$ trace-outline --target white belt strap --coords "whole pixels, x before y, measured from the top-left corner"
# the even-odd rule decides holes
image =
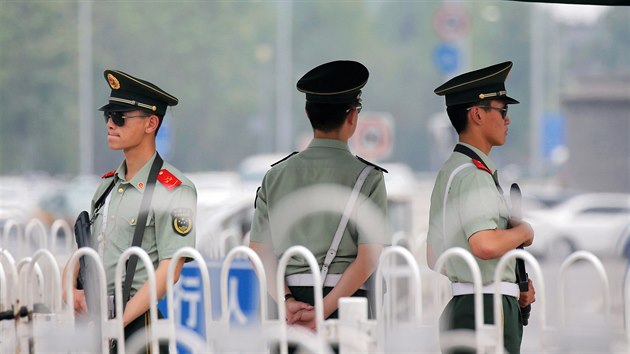
[[[453,296],[465,295],[474,294],[474,287],[472,283],[451,283],[452,291]],[[501,294],[519,298],[520,294],[520,290],[518,284],[514,283],[506,282],[502,282],[498,284]],[[482,287],[482,294],[495,294],[496,285],[497,284],[493,283]]]
[[[312,274],[308,273],[302,273],[298,274],[294,274],[286,276],[286,282],[288,286],[314,286],[313,282],[313,278]],[[342,274],[328,274],[323,284],[324,287],[335,287],[341,278]],[[360,289],[366,290],[368,288],[363,284]]]
[[[361,189],[369,173],[374,167],[368,164],[362,171],[358,177],[345,208],[344,212],[329,249],[324,260],[321,271],[321,279],[323,284],[326,284],[326,279],[330,265],[335,257],[349,219]]]

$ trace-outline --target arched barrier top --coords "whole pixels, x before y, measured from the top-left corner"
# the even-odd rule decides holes
[[[540,310],[537,315],[540,321],[542,330],[547,330],[545,300],[545,292],[544,280],[541,268],[536,259],[527,251],[520,249],[514,249],[503,255],[499,261],[495,270],[494,282],[496,284],[494,296],[494,319],[495,323],[500,323],[502,310],[502,298],[499,285],[502,276],[503,270],[507,267],[508,263],[518,258],[523,259],[527,264],[529,273],[533,273],[536,280],[536,298],[539,299],[536,303]],[[503,348],[503,326],[495,326],[496,334],[499,344],[498,348]]]
[[[228,277],[231,263],[238,254],[244,254],[248,256],[255,270],[259,281],[260,293],[260,316],[261,322],[267,321],[267,286],[266,277],[263,264],[256,252],[245,246],[237,246],[230,251],[225,258],[221,270],[220,284],[221,296],[221,314],[222,322],[227,325],[229,322],[230,317],[228,299]]]
[[[50,228],[51,242],[51,246],[50,248],[53,253],[57,254],[57,236],[59,231],[63,230],[63,232],[65,243],[65,252],[71,252],[74,238],[73,237],[73,232],[70,226],[66,220],[62,219],[56,219],[52,224]]]
[[[610,311],[611,305],[609,283],[608,277],[605,268],[599,259],[593,253],[581,250],[574,252],[568,256],[562,264],[560,270],[558,288],[559,300],[560,322],[563,327],[566,323],[565,298],[565,274],[567,270],[571,265],[580,260],[585,260],[592,264],[596,271],[602,282],[602,289],[604,297],[603,305],[604,315],[607,321],[610,317]]]
[[[478,351],[481,351],[484,343],[484,329],[492,329],[495,325],[488,325],[484,324],[484,318],[482,288],[482,282],[481,273],[478,265],[474,258],[470,252],[460,247],[454,247],[447,250],[439,256],[435,263],[434,270],[440,274],[449,258],[458,257],[464,260],[471,271],[473,281],[474,295],[475,326],[476,329],[475,334]],[[434,298],[439,299],[437,286],[435,290],[436,294]]]
[[[176,252],[171,259],[167,274],[167,304],[168,314],[167,318],[171,329],[171,335],[175,334],[174,291],[174,275],[176,266],[180,258],[191,258],[196,261],[199,268],[202,283],[203,291],[204,310],[205,314],[204,318],[208,321],[212,321],[210,278],[207,265],[201,254],[195,249],[191,247],[183,247]],[[206,322],[205,331],[206,345],[209,346],[211,335],[211,326]],[[175,344],[174,338],[171,338],[171,345]],[[205,349],[210,351],[210,347]]]
[[[293,246],[286,250],[279,261],[277,272],[277,281],[278,317],[281,327],[281,331],[286,335],[286,311],[283,301],[285,281],[286,268],[289,260],[294,256],[302,256],[308,263],[313,279],[313,289],[315,294],[314,298],[315,302],[316,328],[319,336],[324,329],[323,306],[323,294],[320,270],[317,261],[311,252],[305,246],[297,246]],[[286,354],[286,337],[283,337],[281,343],[281,352]]]
[[[36,268],[35,266],[42,258],[47,261],[52,273],[52,279],[51,294],[47,294],[52,296],[50,310],[54,313],[61,312],[62,308],[61,291],[61,276],[60,276],[57,263],[52,253],[46,249],[41,249],[36,251],[27,267],[27,284],[31,282],[35,273]],[[28,309],[33,309],[33,297],[31,292],[28,292],[26,304]]]
[[[122,282],[122,278],[123,272],[126,268],[127,260],[132,256],[137,256],[143,263],[147,272],[150,297],[150,304],[149,311],[151,323],[158,324],[157,305],[157,291],[155,274],[155,270],[152,262],[147,253],[141,248],[136,246],[132,246],[124,251],[119,258],[115,271],[115,300],[116,318],[121,319],[123,318],[123,305]],[[150,328],[151,344],[152,348],[157,349],[158,347],[158,339],[157,326],[153,324]]]
[[[381,320],[382,310],[381,298],[383,300],[383,289],[382,280],[384,277],[382,268],[386,259],[396,255],[401,256],[410,267],[413,285],[412,288],[415,293],[416,305],[415,307],[414,320],[417,324],[420,324],[422,320],[422,291],[420,273],[418,266],[414,257],[408,250],[400,246],[392,246],[385,248],[381,254],[376,274],[375,285],[375,308],[376,318]]]
[[[73,291],[74,277],[74,271],[81,257],[85,256],[92,259],[93,262],[90,265],[95,267],[95,273],[98,279],[98,292],[101,299],[107,299],[107,288],[105,272],[99,255],[94,249],[87,247],[82,247],[71,254],[66,266],[65,283],[66,301],[66,316],[72,325],[74,325],[74,296]],[[101,327],[104,337],[109,334],[111,338],[115,337],[121,344],[124,339],[124,334],[122,316],[116,318],[108,321],[108,316],[107,301],[101,301],[99,312],[100,310]],[[102,340],[101,344],[103,353],[108,353],[108,340]],[[124,349],[124,346],[118,346],[119,350]]]
[[[7,305],[12,304],[16,309],[18,305],[17,300],[18,278],[18,274],[17,269],[15,265],[15,261],[13,257],[9,251],[5,249],[0,249],[0,263],[2,263],[5,272],[5,276],[7,276],[6,282],[7,286],[6,289],[12,289],[12,291],[7,291],[5,300],[6,298]]]
[[[47,235],[47,231],[44,225],[41,220],[37,219],[32,219],[26,224],[25,231],[25,235],[26,239],[34,239],[34,236],[39,236],[38,242],[36,249],[48,249]]]

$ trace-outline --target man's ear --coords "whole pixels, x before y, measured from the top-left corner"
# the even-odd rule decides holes
[[[146,128],[146,132],[149,133],[155,132],[159,125],[159,118],[155,115],[150,115],[148,118],[148,124]]]
[[[350,125],[356,125],[358,122],[358,114],[355,109],[352,109],[348,114],[347,120]]]
[[[468,122],[474,124],[479,125],[481,122],[481,117],[479,113],[480,108],[476,106],[474,106],[469,110],[468,114],[468,118],[471,120]]]

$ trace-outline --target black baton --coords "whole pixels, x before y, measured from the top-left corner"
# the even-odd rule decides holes
[[[512,217],[521,220],[522,218],[522,214],[521,201],[522,197],[520,188],[517,183],[512,183],[510,190],[510,197],[512,205]],[[524,259],[518,258],[516,260],[516,270],[515,268],[516,277],[520,292],[526,292],[529,290],[528,275],[526,271]],[[531,311],[531,304],[521,308],[521,317],[523,325],[527,327]],[[518,249],[523,249],[522,245],[518,247]]]

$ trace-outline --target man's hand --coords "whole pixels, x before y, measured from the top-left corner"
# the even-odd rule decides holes
[[[535,291],[532,280],[528,278],[528,282],[529,290],[526,292],[521,292],[518,301],[520,307],[525,307],[535,302]]]
[[[293,324],[301,320],[302,315],[304,311],[311,311],[315,308],[311,305],[300,301],[295,300],[293,297],[285,301],[286,319],[288,324]]]
[[[76,315],[86,314],[88,311],[84,290],[73,288],[73,297],[74,305],[73,303],[74,310]],[[67,298],[65,296],[65,291],[64,293],[64,302],[67,302]]]
[[[310,309],[301,311],[301,315],[298,321],[297,320],[294,324],[308,329],[312,331],[315,331],[317,323],[315,310],[316,309],[312,308]]]

